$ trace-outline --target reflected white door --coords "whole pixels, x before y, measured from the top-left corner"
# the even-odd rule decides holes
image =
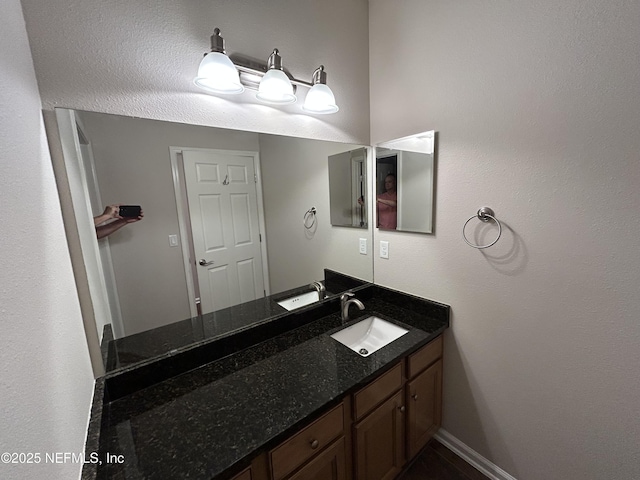
[[[254,157],[201,150],[185,150],[183,156],[187,196],[200,293],[202,312],[207,313],[256,299],[264,296],[264,288],[254,161]]]

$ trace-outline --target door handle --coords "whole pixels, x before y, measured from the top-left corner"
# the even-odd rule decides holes
[[[214,265],[214,261],[209,261],[208,263],[205,259],[201,259],[199,262],[199,265],[204,266]]]

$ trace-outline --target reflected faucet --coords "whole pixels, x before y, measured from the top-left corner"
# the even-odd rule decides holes
[[[319,300],[323,300],[326,296],[326,290],[324,285],[319,281],[315,281],[309,285],[310,287],[315,289],[318,293]]]
[[[364,304],[359,300],[355,298],[350,298],[355,296],[355,294],[351,292],[345,292],[341,297],[341,318],[343,324],[348,321],[348,313],[350,305],[355,304],[360,310],[364,310],[365,308]]]

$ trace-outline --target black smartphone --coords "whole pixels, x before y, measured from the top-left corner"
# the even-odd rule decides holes
[[[141,206],[137,205],[121,205],[119,208],[119,215],[124,218],[136,218],[140,216],[141,212]]]

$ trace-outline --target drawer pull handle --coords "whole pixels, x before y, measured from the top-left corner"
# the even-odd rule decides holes
[[[319,445],[319,443],[317,439],[316,439],[310,442],[310,444],[312,449],[316,449]]]
[[[397,408],[401,411],[400,412],[404,413],[405,409],[405,406],[404,405]]]
[[[413,397],[412,398],[416,401],[418,400],[418,396],[419,395],[415,394],[411,396]]]

